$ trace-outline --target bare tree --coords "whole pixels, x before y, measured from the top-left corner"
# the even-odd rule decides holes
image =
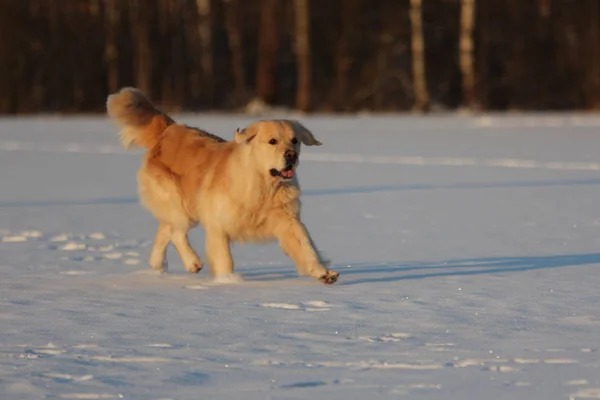
[[[538,5],[539,13],[542,18],[548,18],[550,15],[550,11],[551,9],[550,4],[550,0],[538,0]]]
[[[600,5],[597,0],[593,0],[590,2],[591,8],[588,12],[589,24],[588,34],[589,68],[585,68],[588,70],[588,81],[586,85],[588,89],[588,107],[594,110],[600,110]]]
[[[107,81],[108,91],[112,93],[117,91],[119,87],[118,44],[118,26],[120,19],[120,15],[119,0],[105,0],[105,44],[104,55],[106,63],[107,73]]]
[[[479,21],[477,29],[477,50],[475,53],[476,60],[475,65],[478,80],[476,88],[478,101],[479,108],[487,108],[489,99],[489,89],[490,83],[489,79],[490,69],[490,61],[491,31],[489,22],[493,17],[490,8],[490,3],[484,1],[479,3],[476,10],[477,20]]]
[[[459,41],[459,60],[462,82],[462,101],[464,106],[472,110],[476,108],[475,78],[474,61],[474,42],[473,38],[474,24],[474,16],[475,0],[461,0],[460,36]]]
[[[352,59],[350,47],[355,31],[354,21],[356,14],[358,0],[345,0],[340,10],[341,16],[341,32],[335,48],[335,55],[336,81],[335,85],[336,95],[336,107],[343,109],[348,106],[348,93],[349,75]]]
[[[421,111],[428,111],[430,106],[429,96],[426,79],[425,56],[425,46],[422,28],[422,0],[410,0],[410,5],[411,37],[412,65],[414,93],[415,99],[414,109]]]
[[[517,0],[377,1],[357,0],[84,0],[72,1],[52,0],[0,1],[0,113],[48,111],[96,111],[102,108],[107,90],[113,92],[123,85],[136,85],[159,102],[191,107],[231,108],[247,102],[251,94],[268,103],[307,109],[355,111],[362,108],[428,110],[434,97],[442,106],[497,110],[516,109],[600,109],[600,0]]]
[[[133,57],[134,69],[134,77],[136,86],[152,97],[152,54],[149,35],[148,6],[145,0],[132,0],[129,2],[130,10],[130,19],[134,53]]]
[[[187,56],[183,38],[181,33],[186,31],[182,28],[185,24],[183,16],[183,3],[178,1],[170,1],[168,5],[169,7],[171,20],[175,27],[173,36],[171,34],[171,43],[170,47],[171,51],[170,57],[172,60],[172,71],[173,76],[171,78],[173,82],[173,101],[179,109],[185,107],[186,93],[186,89],[189,84],[189,75],[186,68],[186,62]]]
[[[5,61],[0,64],[0,114],[8,114],[11,110],[11,85],[10,83],[11,67],[13,63]],[[11,49],[10,50],[11,41],[7,39],[4,15],[6,15],[4,5],[0,5],[0,29],[0,56],[10,53]]]
[[[297,77],[296,108],[305,111],[309,110],[311,97],[311,60],[310,37],[309,12],[308,0],[295,0],[295,39],[297,66]]]
[[[263,101],[268,103],[272,101],[275,93],[275,77],[276,55],[277,49],[279,44],[278,39],[277,8],[278,0],[260,0],[259,4],[260,10],[258,41],[258,55],[256,73],[256,96]]]
[[[225,7],[225,21],[229,50],[231,54],[231,66],[235,83],[235,98],[240,99],[245,98],[247,90],[247,86],[244,67],[244,59],[242,43],[242,33],[240,28],[241,18],[239,18],[240,10],[240,0],[223,0]]]
[[[173,69],[173,58],[168,50],[170,48],[171,40],[173,36],[172,31],[173,20],[170,10],[170,0],[156,0],[157,14],[157,25],[159,37],[165,41],[162,43],[168,43],[168,46],[165,52],[160,52],[161,62],[153,73],[160,78],[161,82],[160,89],[160,95],[162,102],[167,102],[171,108],[172,107],[173,91],[172,79],[170,78],[177,73]]]
[[[162,51],[160,54],[161,62],[156,67],[155,75],[161,79],[161,97],[163,102],[168,102],[170,107],[178,109],[184,106],[186,92],[186,88],[192,80],[186,69],[186,48],[184,48],[181,32],[190,33],[189,30],[185,30],[185,23],[183,19],[183,15],[187,10],[182,9],[183,2],[168,0],[157,0],[158,27],[161,39],[163,39],[166,46],[158,46]],[[192,33],[196,33],[195,29]],[[198,89],[194,87],[191,89]]]
[[[214,68],[212,45],[212,29],[211,6],[211,0],[196,0],[199,20],[198,25],[198,35],[201,47],[201,67],[203,76],[203,80],[202,84],[203,88],[207,93],[208,98],[212,101],[213,94]]]

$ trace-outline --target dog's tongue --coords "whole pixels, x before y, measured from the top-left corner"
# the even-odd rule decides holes
[[[288,179],[293,177],[294,176],[294,172],[293,170],[289,170],[285,171],[285,170],[280,172],[283,177],[288,178]]]

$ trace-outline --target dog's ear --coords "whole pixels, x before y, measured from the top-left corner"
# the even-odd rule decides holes
[[[311,146],[320,146],[323,144],[316,139],[312,133],[303,125],[297,121],[289,121],[292,126],[295,133],[298,138],[304,145]]]
[[[253,140],[256,135],[256,134],[252,132],[254,130],[245,129],[247,128],[237,128],[234,134],[234,141],[239,144],[248,143],[249,143]]]

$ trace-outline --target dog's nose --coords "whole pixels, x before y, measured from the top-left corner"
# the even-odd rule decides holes
[[[297,152],[293,150],[286,150],[284,154],[285,159],[291,160],[295,160],[297,157]]]

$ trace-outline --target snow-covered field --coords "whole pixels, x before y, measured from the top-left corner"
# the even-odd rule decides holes
[[[508,117],[315,117],[302,119],[325,146],[304,149],[299,174],[303,187],[303,218],[319,246],[341,273],[339,283],[327,287],[309,278],[298,278],[290,261],[273,245],[234,246],[236,269],[246,280],[240,285],[210,285],[206,268],[198,275],[186,274],[172,247],[169,251],[170,273],[162,277],[150,273],[146,262],[156,223],[137,203],[135,176],[140,153],[126,153],[118,147],[115,128],[103,117],[0,119],[0,396],[1,400],[40,399],[399,399],[600,399],[600,116],[563,115]],[[234,129],[252,120],[248,116],[179,116],[180,120],[231,138]],[[190,235],[193,246],[203,255],[203,231],[198,228]]]

